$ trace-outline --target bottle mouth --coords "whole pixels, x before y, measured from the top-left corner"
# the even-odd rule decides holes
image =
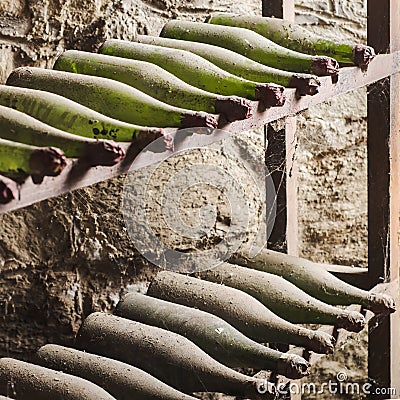
[[[284,87],[280,85],[269,83],[265,84],[257,84],[255,91],[255,98],[263,103],[265,107],[269,108],[270,107],[279,107],[284,105],[286,100],[286,95],[284,91]]]
[[[316,76],[296,74],[297,75],[293,75],[289,83],[289,87],[296,88],[297,93],[301,96],[310,95],[314,95],[318,94],[321,83]]]
[[[315,56],[312,60],[312,65],[311,72],[319,76],[334,76],[338,75],[339,71],[339,63],[334,59],[329,57],[323,56]]]
[[[140,148],[143,149],[148,145],[152,144],[151,148],[151,152],[162,153],[166,150],[174,151],[174,136],[170,133],[161,128],[154,128],[147,131],[140,132],[136,137],[134,135],[133,139],[135,139],[135,143],[139,143]],[[157,140],[162,138],[162,142]]]
[[[0,204],[7,204],[12,201],[17,199],[19,195],[18,186],[17,182],[14,181],[8,178],[2,177],[0,177]]]
[[[314,333],[309,337],[304,344],[306,348],[316,353],[323,354],[333,354],[336,342],[335,338],[327,333],[320,331],[311,331]]]
[[[343,328],[351,332],[355,332],[357,333],[364,329],[365,325],[366,325],[366,321],[363,315],[358,312],[354,311],[350,312],[347,312],[337,318],[337,327],[339,328]]]
[[[124,159],[126,154],[123,148],[119,145],[114,142],[106,140],[98,140],[100,141],[90,142],[87,145],[85,155],[85,159],[91,166],[95,166],[99,165],[104,166],[112,166]]]
[[[252,103],[248,100],[240,97],[234,96],[225,97],[216,99],[215,104],[215,112],[219,114],[223,114],[227,120],[227,121],[232,122],[238,120],[242,120],[250,118],[253,114]]]
[[[44,176],[58,176],[63,170],[67,164],[66,158],[63,152],[56,148],[50,147],[48,148],[41,148],[33,152],[30,161],[30,167],[35,175]]]
[[[395,301],[392,297],[385,294],[375,293],[370,293],[367,300],[367,308],[373,312],[377,315],[385,315],[396,312],[397,309]]]
[[[292,354],[285,354],[278,360],[278,365],[277,372],[291,379],[297,379],[301,378],[310,374],[311,366],[309,362],[302,357],[298,355]]]
[[[181,129],[195,127],[218,128],[218,122],[214,115],[203,112],[195,112],[197,113],[188,114],[183,117],[181,121],[180,127]]]
[[[376,56],[375,51],[372,47],[364,45],[356,45],[353,49],[353,57],[355,65],[359,66],[360,67],[366,67],[375,57]]]

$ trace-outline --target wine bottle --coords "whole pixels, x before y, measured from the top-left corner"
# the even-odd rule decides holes
[[[219,363],[186,338],[170,331],[104,313],[93,313],[85,320],[81,326],[76,339],[76,344],[80,349],[127,363],[144,370],[169,385],[186,393],[208,391],[245,396],[250,399],[261,399],[260,392],[264,392],[266,386],[273,388],[268,382],[247,376],[233,370]],[[267,399],[271,397],[263,395]]]
[[[116,400],[112,396],[103,389],[92,383],[81,378],[33,364],[9,358],[2,358],[0,361],[0,394],[9,395],[19,400]]]
[[[338,65],[337,61],[326,56],[314,56],[293,51],[279,45],[257,33],[248,29],[189,21],[171,20],[162,29],[160,36],[183,40],[194,41],[211,44],[229,49],[245,56],[253,60],[271,67],[284,70],[302,73],[309,73],[317,75],[332,75],[334,76],[338,74]]]
[[[64,154],[60,149],[49,147],[40,147],[28,145],[0,138],[0,172],[6,173],[12,176],[17,176],[21,174],[26,175],[31,175],[35,183],[41,182],[44,176],[58,176],[66,166],[66,159]]]
[[[245,368],[268,369],[291,378],[296,379],[308,375],[310,366],[306,360],[299,356],[283,353],[264,346],[248,338],[228,323],[215,315],[193,308],[155,298],[138,293],[129,293],[121,299],[116,308],[115,313],[119,316],[150,325],[166,329],[186,337],[219,362],[232,368]]]
[[[316,76],[308,74],[296,74],[263,65],[240,54],[222,47],[212,45],[204,43],[160,37],[144,35],[138,35],[136,40],[140,43],[185,50],[189,51],[204,58],[226,71],[239,77],[253,81],[266,83],[270,82],[290,88],[296,88],[297,92],[300,96],[317,94],[320,83]]]
[[[323,332],[310,330],[293,324],[279,317],[254,298],[246,293],[230,287],[167,271],[162,271],[153,279],[148,290],[148,295],[191,307],[196,307],[202,310],[216,315],[228,322],[248,337],[259,342],[272,342],[298,345],[319,353],[328,353],[333,351],[334,338]]]
[[[198,276],[209,281],[218,283],[244,291],[258,300],[276,314],[282,318],[293,323],[312,324],[322,324],[333,325],[355,332],[359,332],[365,327],[366,321],[362,314],[355,311],[350,311],[331,306],[312,297],[288,281],[276,275],[243,267],[237,265],[226,263],[221,264],[209,270],[198,273]]]
[[[218,123],[213,115],[201,112],[196,112],[171,106],[157,100],[125,84],[104,78],[39,68],[29,67],[20,67],[13,71],[7,79],[7,85],[24,87],[52,92],[68,98],[109,117],[133,124],[144,125],[150,123],[157,127],[176,127],[180,128],[203,127],[216,128]]]
[[[172,138],[160,128],[150,128],[126,123],[108,117],[71,100],[59,95],[45,91],[11,86],[0,85],[0,104],[7,107],[15,109],[58,129],[85,137],[96,139],[103,139],[114,140],[118,142],[128,142],[132,141],[145,145],[158,138],[164,137],[167,146],[172,147]]]
[[[375,56],[375,52],[373,48],[368,46],[359,44],[357,45],[346,43],[339,39],[334,41],[318,35],[292,22],[283,19],[257,16],[217,13],[210,16],[207,21],[212,24],[231,26],[249,29],[265,37],[282,46],[292,50],[309,54],[318,54],[330,56],[343,63],[353,63],[363,68],[370,63]]]
[[[369,292],[350,285],[339,279],[322,267],[317,263],[302,258],[296,257],[270,250],[264,249],[252,258],[247,257],[245,253],[236,254],[231,258],[231,262],[281,276],[315,298],[332,305],[344,305],[359,304],[367,308],[377,314],[383,314],[396,311],[396,306],[393,298],[385,294]]]
[[[111,166],[121,161],[125,156],[125,151],[121,146],[112,141],[99,140],[86,138],[63,131],[46,124],[26,114],[8,107],[0,106],[0,137],[4,139],[11,140],[30,145],[45,147],[56,147],[61,149],[67,157],[75,157],[83,159],[91,166],[103,165],[104,166]]]
[[[152,63],[116,57],[73,50],[69,50],[63,53],[56,61],[53,69],[112,79],[129,85],[167,104],[197,111],[203,111],[211,113],[224,114],[228,121],[232,121],[249,118],[252,114],[252,106],[248,100],[234,96],[221,96],[200,89],[188,84],[167,71]]]
[[[103,54],[125,58],[145,61],[153,63],[168,71],[187,83],[209,92],[228,96],[233,95],[243,97],[252,100],[261,100],[266,107],[278,106],[282,106],[285,101],[284,87],[279,85],[267,83],[259,83],[247,80],[231,74],[213,64],[205,59],[187,51],[176,49],[120,40],[113,39],[105,41],[99,51]]]
[[[132,366],[119,361],[74,349],[52,344],[41,347],[37,352],[36,357],[38,364],[48,368],[62,371],[66,373],[74,375],[92,382],[103,388],[118,400],[127,400],[131,399],[140,400],[194,400],[195,398],[178,391],[167,385],[146,372]]]

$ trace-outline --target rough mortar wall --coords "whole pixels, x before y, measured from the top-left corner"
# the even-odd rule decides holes
[[[155,270],[136,253],[126,233],[120,209],[122,177],[29,207],[0,217],[1,228],[0,235],[0,303],[3,319],[0,329],[0,356],[7,355],[25,357],[47,342],[70,344],[82,318],[94,310],[111,310],[125,289],[143,291]],[[316,260],[364,265],[366,261],[366,172],[365,91],[361,90],[302,113],[298,119],[300,184],[299,195],[301,254]],[[188,2],[176,0],[95,0],[0,0],[0,81],[4,82],[10,71],[17,66],[28,65],[51,67],[56,55],[64,49],[73,48],[94,51],[106,37],[131,38],[136,27],[140,33],[158,34],[165,20],[172,18],[200,20],[211,11],[240,11],[244,13],[260,14],[261,2],[255,0],[239,3],[226,0],[195,0]],[[357,41],[365,41],[365,1],[327,0],[323,1],[296,1],[296,20],[316,31]],[[262,139],[260,134],[248,133],[242,141],[244,152],[262,157]],[[195,204],[196,193],[189,193],[182,207],[187,214],[217,196],[211,191]],[[330,374],[342,367],[345,356],[338,354],[339,361],[329,361]],[[228,225],[222,216],[217,222],[213,238]],[[365,359],[355,361],[350,367],[357,371],[365,367]],[[220,153],[218,163],[232,167],[228,156]],[[169,163],[168,171],[176,171],[178,163]]]

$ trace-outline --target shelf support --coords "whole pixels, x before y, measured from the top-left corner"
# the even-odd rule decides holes
[[[265,130],[266,163],[274,183],[277,195],[277,213],[274,227],[269,240],[268,247],[276,250],[285,252],[292,255],[298,255],[297,184],[297,167],[295,153],[297,147],[296,138],[296,116],[290,116],[285,118],[284,128],[277,132],[279,138],[275,138],[275,131],[271,125],[266,125]],[[272,16],[289,20],[294,21],[294,0],[262,0],[262,16]],[[269,163],[269,156],[274,155],[273,164]],[[276,169],[277,164],[281,167]]]
[[[390,77],[369,86],[368,95],[368,248],[370,286],[385,282],[395,282],[399,279],[400,199],[400,82],[399,72]],[[369,338],[369,378],[376,388],[395,388],[397,393],[391,395],[392,399],[400,396],[400,351],[399,347],[400,327],[400,310],[387,317],[370,327]],[[378,53],[394,52],[400,50],[400,2],[396,0],[368,0],[368,44],[374,47]],[[387,394],[374,394],[373,399],[386,399],[391,396]],[[398,283],[393,294],[399,307],[399,288]]]

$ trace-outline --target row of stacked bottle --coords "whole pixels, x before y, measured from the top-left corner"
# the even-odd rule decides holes
[[[186,275],[164,270],[158,273],[151,282],[146,295],[130,292],[121,299],[113,314],[94,312],[84,320],[77,334],[74,347],[49,344],[40,348],[31,362],[7,358],[0,359],[0,395],[19,400],[137,399],[190,400],[199,392],[220,392],[248,399],[274,398],[277,390],[272,383],[239,371],[269,370],[289,378],[297,379],[310,374],[310,365],[303,357],[269,348],[266,343],[296,345],[317,353],[330,353],[334,351],[334,338],[323,331],[306,328],[303,324],[328,324],[357,333],[365,327],[365,319],[362,314],[339,306],[358,304],[378,315],[392,313],[396,309],[394,300],[387,295],[365,291],[348,284],[328,272],[329,266],[268,250],[264,250],[251,259],[244,254],[237,254],[227,263],[190,275]]]
[[[319,76],[337,76],[339,63],[357,65],[364,69],[375,55],[373,49],[366,46],[335,43],[316,36],[296,25],[277,19],[222,14],[210,17],[207,23],[180,21],[170,21],[164,27],[159,37],[138,35],[135,41],[108,40],[102,46],[98,54],[69,50],[60,56],[52,69],[21,67],[11,73],[6,84],[0,86],[0,174],[0,204],[9,202],[18,196],[18,183],[31,176],[35,183],[41,183],[45,176],[59,176],[66,167],[66,157],[76,158],[90,166],[113,166],[125,157],[125,150],[117,142],[133,142],[140,150],[157,138],[164,138],[165,147],[160,151],[173,149],[173,137],[164,130],[168,127],[175,128],[205,127],[211,129],[251,117],[253,112],[281,106],[285,103],[285,88],[294,88],[299,96],[316,95],[320,85]]]

